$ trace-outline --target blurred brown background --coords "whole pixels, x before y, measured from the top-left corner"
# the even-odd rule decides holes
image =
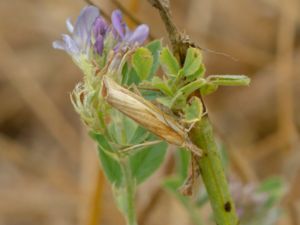
[[[85,225],[120,225],[124,222],[114,203],[110,189],[99,169],[95,147],[72,107],[68,94],[82,77],[80,72],[65,53],[52,49],[52,41],[59,38],[61,33],[66,32],[65,19],[71,17],[74,22],[82,7],[86,4],[83,0],[0,0],[0,216],[0,225],[72,225],[76,224]],[[206,99],[210,115],[217,133],[228,146],[232,169],[245,183],[259,181],[271,175],[282,175],[289,185],[289,190],[282,203],[285,210],[277,224],[284,225],[300,225],[300,169],[299,129],[300,67],[300,1],[293,0],[170,0],[174,19],[180,28],[190,35],[194,41],[204,48],[228,54],[229,56],[214,53],[208,50],[204,51],[208,74],[247,74],[253,79],[249,88],[222,88],[215,94]],[[139,216],[142,225],[178,224],[189,224],[186,213],[176,201],[160,189],[160,182],[167,169],[163,168],[150,181],[145,183],[139,190],[138,196]],[[152,36],[159,38],[163,36],[167,44],[166,32],[157,12],[146,1],[130,0],[119,0],[123,7],[142,22],[150,24]],[[107,14],[119,7],[116,0],[93,0]]]

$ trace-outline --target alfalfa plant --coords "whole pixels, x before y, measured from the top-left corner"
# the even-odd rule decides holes
[[[237,225],[239,221],[224,172],[206,108],[203,102],[203,96],[210,94],[217,90],[219,86],[247,86],[251,80],[245,75],[215,75],[205,76],[205,68],[200,48],[188,46],[183,57],[178,56],[177,51],[164,46],[161,40],[155,40],[147,44],[145,42],[149,34],[149,27],[144,24],[131,31],[123,20],[121,12],[116,9],[111,15],[111,24],[102,17],[98,9],[93,6],[88,6],[82,10],[74,26],[69,19],[67,25],[70,35],[62,34],[62,39],[53,43],[54,48],[65,50],[72,58],[74,62],[83,72],[83,80],[76,86],[71,94],[71,100],[76,111],[86,125],[91,136],[97,144],[100,162],[103,170],[112,187],[117,204],[126,219],[128,225],[137,225],[135,209],[135,194],[137,186],[148,178],[162,164],[168,145],[173,144],[191,154],[191,162],[195,163],[193,172],[183,185],[182,191],[189,194],[193,185],[191,181],[201,175],[212,207],[215,221],[219,225]]]

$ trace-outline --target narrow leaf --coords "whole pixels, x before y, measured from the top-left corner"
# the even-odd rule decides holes
[[[216,85],[233,86],[246,86],[250,84],[250,78],[244,75],[212,75],[207,78],[208,82],[209,82]]]

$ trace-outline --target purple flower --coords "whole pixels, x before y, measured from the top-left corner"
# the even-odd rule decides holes
[[[130,43],[135,44],[135,43],[142,44],[147,38],[149,34],[149,27],[147,25],[143,24],[141,25],[139,25],[128,37],[127,41]]]
[[[122,42],[127,45],[134,45],[136,44],[141,45],[147,38],[149,34],[149,28],[147,25],[143,24],[138,26],[133,32],[131,31],[123,20],[122,14],[120,10],[117,10],[113,11],[112,16],[111,18],[114,31],[119,37],[121,41]]]
[[[108,28],[109,28],[107,23],[103,17],[99,16],[98,16],[94,22],[93,25],[93,34],[96,36],[100,35],[105,36],[105,35],[108,30]]]
[[[62,40],[58,40],[52,43],[54,48],[55,48],[64,50],[72,56],[77,61],[79,61],[81,55],[86,55],[88,58],[89,56],[91,40],[91,33],[92,27],[96,19],[99,15],[99,12],[97,8],[93,6],[88,6],[83,8],[76,22],[74,28],[70,20],[67,20],[67,27],[71,35],[62,34]]]
[[[107,23],[103,18],[99,16],[96,19],[94,22],[93,27],[93,36],[95,40],[94,43],[94,48],[95,52],[99,54],[101,56],[103,52],[104,44],[104,40],[109,30],[109,27]]]
[[[127,27],[127,26],[123,20],[123,18],[122,14],[120,10],[114,10],[111,17],[112,22],[114,29],[116,32],[121,38],[122,39],[124,39]]]
[[[62,36],[62,40],[60,40],[53,42],[53,47],[59,49],[65,50],[77,63],[81,63],[82,57],[86,60],[90,61],[92,57],[97,55],[102,56],[105,48],[109,52],[110,50],[119,51],[126,51],[128,48],[140,45],[147,39],[149,32],[149,28],[147,25],[143,24],[139,26],[133,31],[131,31],[123,20],[122,14],[120,10],[115,10],[112,14],[112,25],[109,25],[100,14],[97,8],[93,6],[86,6],[81,12],[76,22],[74,28],[71,22],[67,19],[66,25],[71,35],[63,34]]]
[[[95,41],[94,48],[95,52],[99,54],[101,56],[103,52],[104,44],[104,40],[103,36],[99,35],[100,36],[97,36]]]

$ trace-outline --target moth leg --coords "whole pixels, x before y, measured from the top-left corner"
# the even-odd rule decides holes
[[[191,166],[190,170],[189,175],[183,184],[179,189],[180,193],[186,196],[191,196],[193,195],[195,190],[197,190],[200,173],[200,168],[198,164],[199,158],[199,156],[198,156],[193,153],[191,153]]]
[[[192,122],[186,130],[187,133],[189,133],[194,126],[196,122],[197,121],[193,122]]]
[[[142,96],[142,95],[138,88],[136,84],[132,83],[134,84],[130,84],[128,88],[130,90],[131,90],[136,94],[140,96]]]

